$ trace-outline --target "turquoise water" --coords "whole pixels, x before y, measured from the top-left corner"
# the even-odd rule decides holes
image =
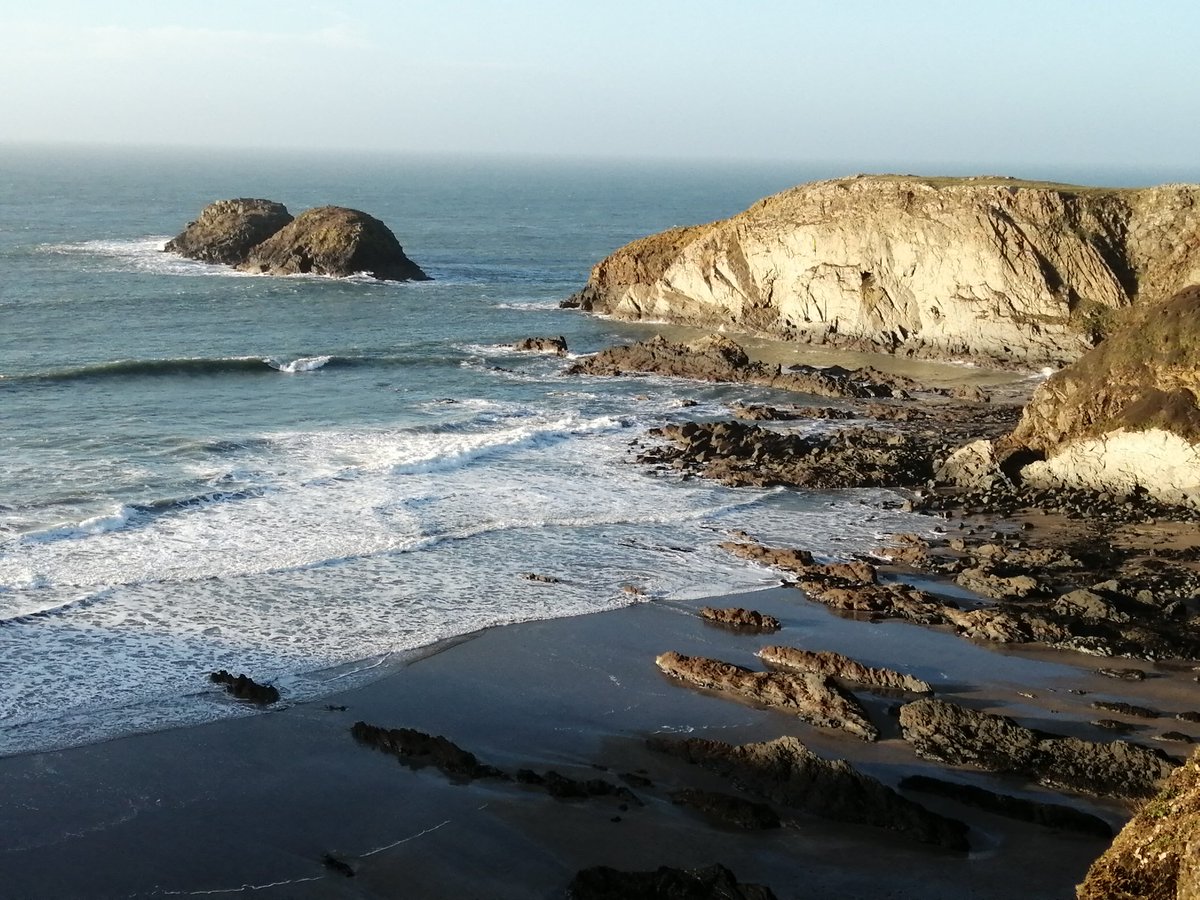
[[[88,742],[128,732],[246,713],[205,684],[205,673],[222,666],[276,682],[289,699],[315,697],[369,676],[398,652],[490,625],[601,610],[631,602],[627,584],[654,600],[748,590],[773,581],[771,574],[727,557],[715,547],[734,527],[833,553],[869,546],[879,531],[928,527],[919,517],[863,509],[879,498],[868,494],[805,495],[726,488],[660,477],[629,463],[628,444],[648,427],[683,417],[720,416],[733,399],[770,399],[768,391],[648,380],[563,378],[568,359],[508,351],[507,344],[529,335],[566,335],[574,355],[654,332],[557,309],[557,302],[582,285],[592,264],[628,240],[663,228],[728,216],[784,186],[843,172],[774,167],[600,165],[529,162],[4,149],[0,159],[0,754]],[[421,284],[244,275],[162,254],[162,244],[214,198],[261,196],[285,202],[293,213],[327,202],[361,208],[386,221],[433,281]],[[560,584],[532,584],[525,572],[555,575]]]

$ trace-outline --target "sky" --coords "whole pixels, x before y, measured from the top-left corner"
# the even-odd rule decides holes
[[[1173,0],[956,0],[799,0],[789,1],[462,0],[313,3],[266,0],[89,0],[0,0],[0,142],[96,143],[169,146],[717,160],[876,160],[915,165],[1088,165],[1118,167],[1195,167],[1200,143],[1200,4]]]

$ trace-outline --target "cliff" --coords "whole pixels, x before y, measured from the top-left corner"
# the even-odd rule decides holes
[[[635,241],[595,265],[586,286],[563,304],[631,320],[650,319],[729,328],[785,338],[931,356],[975,355],[1010,361],[1063,363],[1074,359],[1103,336],[1116,312],[1137,302],[1155,302],[1200,279],[1200,186],[1174,185],[1143,189],[1099,189],[992,178],[944,179],[903,176],[859,176],[803,185],[765,199],[728,220],[665,232]]]

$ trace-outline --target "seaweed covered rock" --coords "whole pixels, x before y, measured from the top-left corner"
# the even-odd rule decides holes
[[[1144,805],[1137,814],[1120,832],[1109,849],[1093,863],[1076,893],[1079,900],[1196,900],[1200,897],[1200,750],[1188,762],[1173,773],[1157,796]]]
[[[731,871],[718,864],[700,869],[684,870],[665,866],[651,872],[623,872],[603,865],[579,871],[568,887],[567,896],[572,900],[714,900],[775,900],[775,894],[766,886],[740,883]]]
[[[165,245],[164,250],[200,261],[230,265],[239,265],[247,261],[252,249],[289,224],[294,219],[284,205],[270,200],[242,198],[216,201],[207,205],[195,221],[189,223],[183,231]]]
[[[280,275],[307,273],[340,277],[366,273],[378,279],[399,281],[428,280],[427,276],[419,266],[407,257],[392,231],[381,221],[361,211],[335,206],[324,206],[305,211],[289,223],[253,248],[240,268],[257,273]]]

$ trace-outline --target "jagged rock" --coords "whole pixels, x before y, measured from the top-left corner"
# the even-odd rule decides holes
[[[1158,712],[1149,708],[1119,701],[1093,701],[1091,705],[1094,709],[1109,712],[1114,712],[1138,718],[1154,719],[1160,716]]]
[[[584,289],[563,304],[627,319],[666,320],[712,328],[722,326],[804,340],[919,355],[979,355],[1005,360],[1064,362],[1075,358],[1101,336],[1112,313],[1134,302],[1152,303],[1200,278],[1200,248],[1189,238],[1200,230],[1200,187],[1181,185],[1135,190],[1112,190],[1025,182],[1003,178],[923,178],[911,176],[860,176],[802,185],[763,200],[731,219],[652,235],[621,248],[595,266]]]
[[[290,223],[293,218],[284,205],[270,200],[244,198],[216,201],[206,206],[195,221],[188,223],[184,231],[165,244],[164,251],[177,253],[187,258],[213,263],[239,265],[247,260],[251,249]]]
[[[1097,673],[1107,677],[1116,679],[1139,682],[1145,680],[1146,676],[1145,671],[1135,668],[1097,668]]]
[[[1196,397],[1200,386],[1200,285],[1183,289],[1168,302],[1141,310],[1099,345],[1037,388],[1007,444],[1047,457],[1023,467],[1021,477],[1026,484],[1043,489],[1089,489],[1129,498],[1143,492],[1164,503],[1200,507],[1200,410]],[[1200,281],[1200,273],[1193,273],[1192,281]]]
[[[663,866],[652,872],[624,872],[605,866],[599,866],[579,871],[568,887],[567,895],[570,900],[719,900],[775,900],[776,896],[767,886],[740,883],[731,871],[720,865],[714,865],[702,869],[682,870]]]
[[[787,370],[775,365],[752,361],[740,345],[721,335],[710,335],[685,344],[671,342],[659,335],[643,342],[612,347],[577,362],[567,370],[566,375],[620,376],[634,374],[653,374],[704,381],[758,384],[817,396],[863,398],[892,396],[896,387],[911,387],[912,383],[906,379],[885,375],[875,370],[849,370],[838,367],[791,366]]]
[[[1027,575],[1002,576],[997,574],[985,567],[972,567],[964,570],[957,575],[956,581],[959,585],[984,596],[999,599],[1014,597],[1023,598],[1039,591],[1040,587],[1037,580]]]
[[[572,779],[555,771],[547,771],[544,775],[528,769],[520,769],[516,774],[516,780],[520,783],[543,788],[553,798],[563,800],[574,800],[598,797],[612,797],[639,806],[643,805],[640,800],[628,787],[613,784],[600,778],[581,780]]]
[[[899,714],[902,733],[920,756],[953,765],[973,765],[985,770],[1022,774],[1047,786],[1103,796],[1129,799],[1149,796],[1174,766],[1162,752],[1127,742],[1096,743],[1029,729],[1004,716],[985,713],[940,700],[924,699],[903,705]]]
[[[286,275],[305,273],[341,277],[365,273],[382,280],[408,281],[429,279],[419,266],[407,257],[391,230],[381,221],[361,211],[334,206],[324,206],[305,211],[289,223],[253,248],[239,269],[263,274]]]
[[[1157,795],[1139,809],[1137,814],[1120,832],[1109,849],[1093,863],[1077,892],[1078,900],[1116,900],[1120,898],[1145,898],[1149,900],[1197,900],[1200,896],[1200,751],[1175,771]]]
[[[735,404],[730,408],[736,419],[756,421],[787,421],[811,419],[839,420],[855,418],[855,413],[849,410],[830,407],[796,406],[785,408],[756,404]]]
[[[728,694],[794,715],[813,725],[841,730],[867,741],[877,740],[878,731],[857,701],[821,675],[771,672],[756,672],[733,664],[702,657],[687,657],[672,650],[657,657],[656,662],[660,670],[669,676],[705,689]]]
[[[829,651],[817,652],[782,646],[766,646],[755,654],[767,664],[806,672],[810,672],[854,683],[868,688],[903,691],[917,693],[932,693],[932,687],[925,681],[890,669],[870,667],[841,654]]]
[[[670,799],[677,805],[694,809],[709,819],[723,825],[743,830],[760,830],[778,828],[781,824],[778,814],[767,804],[750,801],[734,795],[697,789],[684,789],[671,794]]]
[[[1112,828],[1101,818],[1067,806],[1046,803],[997,793],[977,786],[948,781],[928,776],[916,775],[903,778],[899,785],[901,789],[936,794],[995,814],[1052,828],[1075,831],[1104,838],[1112,838]]]
[[[263,705],[274,703],[280,699],[280,692],[272,685],[258,683],[243,673],[235,677],[225,670],[210,673],[210,682],[224,685],[227,692],[237,698]]]
[[[700,613],[701,617],[710,622],[739,629],[767,632],[779,631],[782,626],[778,619],[772,616],[763,614],[755,610],[748,610],[740,607],[732,608],[715,608],[706,606],[701,608]]]
[[[567,340],[562,336],[555,337],[529,337],[515,342],[512,349],[523,352],[545,352],[554,353],[559,356],[566,356],[568,351]]]
[[[1136,730],[1136,726],[1117,720],[1104,718],[1106,719],[1102,719],[1092,720],[1090,724],[1096,727],[1100,728],[1120,734],[1128,734]]]
[[[816,755],[795,737],[787,736],[766,742],[737,745],[705,739],[675,739],[656,735],[647,742],[650,748],[717,772],[740,787],[779,805],[797,808],[819,817],[850,823],[867,825],[900,832],[918,841],[958,851],[968,850],[967,827],[961,822],[935,814],[841,760],[828,760]]]
[[[521,577],[529,581],[547,584],[560,584],[562,580],[555,576],[539,573],[529,572],[523,574]]]
[[[395,757],[402,763],[414,769],[432,765],[453,780],[464,781],[487,778],[508,778],[503,772],[491,766],[482,764],[473,754],[459,747],[443,736],[434,736],[409,728],[387,729],[360,721],[352,726],[351,732],[355,740]]]
[[[1077,589],[1061,596],[1054,604],[1053,609],[1061,615],[1075,615],[1083,618],[1108,620],[1115,623],[1124,624],[1130,621],[1131,617],[1121,611],[1101,594],[1085,589]]]

